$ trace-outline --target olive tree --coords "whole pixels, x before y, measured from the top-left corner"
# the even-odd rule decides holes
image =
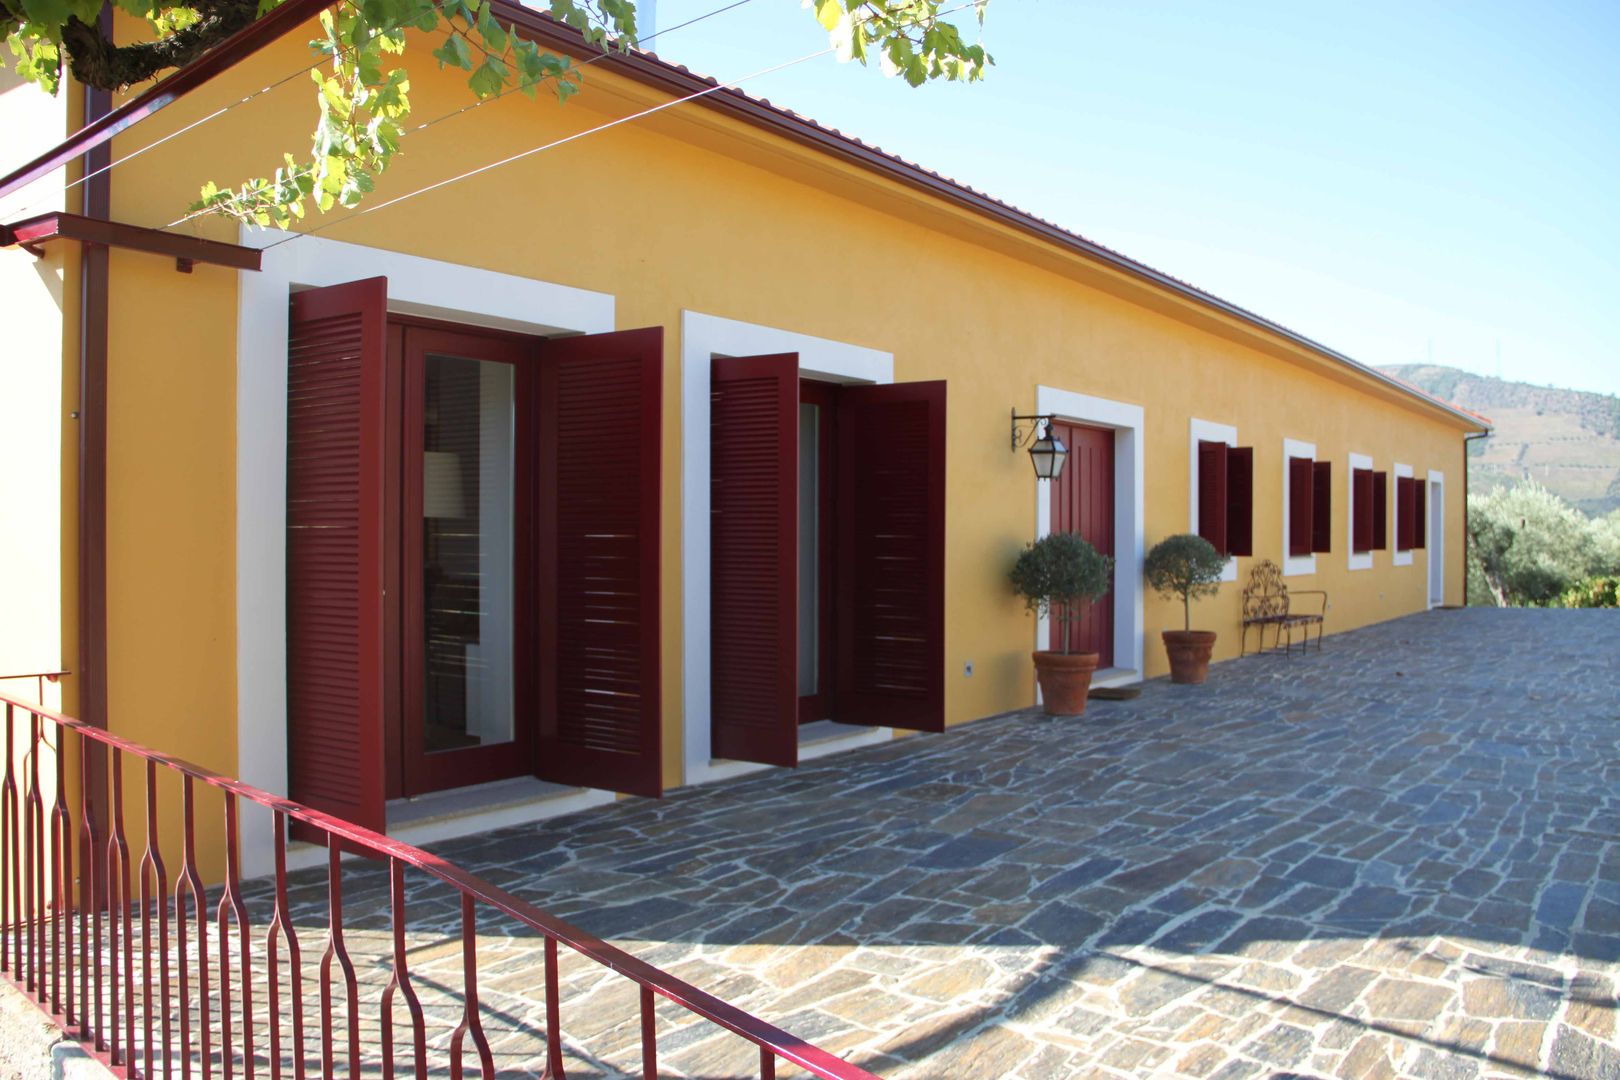
[[[481,102],[515,89],[535,98],[544,87],[562,103],[581,88],[582,64],[542,48],[501,22],[487,0],[339,0],[320,15],[320,36],[311,42],[316,124],[307,154],[277,153],[281,164],[273,171],[228,187],[207,181],[191,212],[220,215],[264,226],[288,227],[305,216],[309,203],[322,212],[361,203],[401,148],[411,110],[410,89],[407,49],[413,32],[438,42],[429,52],[436,65],[465,71],[469,95]],[[116,92],[193,61],[215,45],[280,5],[278,0],[0,0],[0,26],[16,73],[55,94],[65,70],[88,87]],[[934,80],[980,80],[993,60],[980,43],[969,41],[947,14],[967,10],[981,25],[988,0],[966,0],[946,9],[944,0],[805,0],[841,58],[865,64],[875,56],[885,72],[916,86]],[[536,0],[533,5],[580,32],[596,47],[627,49],[637,41],[635,0]],[[110,6],[146,21],[151,39],[119,43],[101,30],[101,14]]]
[[[1148,585],[1163,596],[1181,599],[1184,609],[1184,630],[1190,630],[1190,604],[1192,600],[1215,595],[1227,561],[1208,540],[1196,535],[1178,534],[1162,540],[1151,549],[1144,562],[1144,576]]]
[[[1471,553],[1497,606],[1547,605],[1571,585],[1589,575],[1607,572],[1600,564],[1602,553],[1593,546],[1594,526],[1583,514],[1537,483],[1529,482],[1468,496],[1468,525]]]
[[[1013,591],[1023,598],[1028,609],[1038,617],[1051,616],[1058,620],[1062,628],[1063,654],[1070,654],[1071,623],[1084,612],[1085,606],[1108,591],[1112,583],[1113,558],[1097,551],[1093,545],[1075,533],[1053,533],[1027,546],[1021,553],[1008,575]]]

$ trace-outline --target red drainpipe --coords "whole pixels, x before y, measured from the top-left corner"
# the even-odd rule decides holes
[[[107,628],[107,474],[109,313],[109,251],[104,245],[82,244],[80,258],[81,321],[79,338],[78,481],[77,508],[78,637],[76,669],[79,693],[79,717],[101,730],[108,727]],[[88,217],[110,219],[111,170],[93,176],[81,186],[81,212]],[[91,811],[104,822],[106,758],[102,751],[86,756]],[[111,111],[111,93],[85,87],[82,120],[88,126]],[[83,167],[87,173],[104,169],[111,161],[111,143],[106,141],[85,154]],[[101,13],[101,29],[110,39],[113,13],[109,5]]]

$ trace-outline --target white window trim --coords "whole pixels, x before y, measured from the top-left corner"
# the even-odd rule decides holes
[[[711,364],[714,357],[798,353],[801,373],[845,383],[886,384],[894,382],[892,353],[790,331],[684,310],[681,324],[682,528],[683,656],[683,777],[686,784],[705,783],[775,768],[766,764],[716,760],[712,757],[710,471]],[[862,728],[850,736],[823,740],[800,749],[800,761],[892,738],[891,727]]]
[[[1199,529],[1200,509],[1199,460],[1198,448],[1201,441],[1222,442],[1234,449],[1237,445],[1237,427],[1192,417],[1189,432],[1189,533],[1197,536]],[[1238,573],[1237,556],[1233,555],[1227,559],[1220,578],[1221,582],[1236,582]]]
[[[1373,471],[1372,456],[1353,452],[1348,455],[1349,465],[1345,487],[1347,511],[1345,516],[1347,524],[1346,543],[1348,569],[1352,571],[1369,570],[1373,568],[1373,554],[1371,550],[1364,553],[1357,553],[1354,549],[1354,542],[1356,522],[1356,503],[1354,489],[1354,475],[1357,470]]]
[[[1401,501],[1398,494],[1400,479],[1414,477],[1414,469],[1409,465],[1396,462],[1391,465],[1395,481],[1394,486],[1393,511],[1391,515],[1392,527],[1392,534],[1390,538],[1390,548],[1392,552],[1392,566],[1411,566],[1413,562],[1413,553],[1410,549],[1401,551],[1399,545],[1401,518]]]
[[[1444,509],[1445,487],[1445,477],[1442,471],[1430,469],[1427,474],[1428,490],[1426,494],[1426,509],[1429,519],[1426,530],[1427,602],[1430,609],[1441,606],[1445,603],[1445,513]]]
[[[1115,667],[1124,669],[1115,675],[1094,680],[1100,686],[1141,680],[1144,669],[1144,598],[1142,573],[1145,535],[1144,491],[1145,413],[1141,406],[1038,385],[1036,413],[1084,424],[1115,430],[1115,540],[1114,645]],[[1036,539],[1045,537],[1051,530],[1051,483],[1035,480],[1037,495]],[[1035,648],[1040,649],[1049,636],[1048,619],[1037,619]]]
[[[263,250],[261,271],[238,274],[236,519],[237,615],[237,776],[271,794],[287,794],[285,567],[286,433],[288,309],[290,292],[379,276],[388,277],[388,310],[540,335],[607,332],[615,328],[615,297],[533,279],[306,235],[283,244],[289,233],[242,227],[239,243]],[[267,873],[273,867],[269,812],[244,804],[241,836],[244,877]],[[590,791],[536,803],[535,817],[570,812],[614,800],[613,793]],[[465,821],[470,832],[480,827],[475,814]]]
[[[1282,477],[1282,572],[1284,576],[1295,576],[1310,575],[1316,573],[1316,554],[1296,556],[1290,554],[1289,529],[1291,514],[1291,479],[1289,473],[1289,462],[1294,458],[1305,458],[1314,462],[1316,458],[1316,444],[1284,437],[1283,444]]]

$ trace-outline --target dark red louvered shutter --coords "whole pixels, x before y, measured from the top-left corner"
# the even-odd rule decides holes
[[[1387,471],[1372,472],[1372,510],[1371,549],[1376,550],[1386,550],[1388,546],[1388,519],[1389,497],[1387,481],[1388,477]]]
[[[789,766],[797,765],[798,444],[799,378],[797,353],[770,356],[714,359],[711,374],[711,751],[714,757]]]
[[[545,341],[540,354],[538,399],[537,520],[540,538],[539,633],[540,681],[536,776],[554,782],[650,796],[662,794],[659,588],[662,408],[662,327]]]
[[[1200,440],[1198,446],[1198,486],[1199,508],[1197,524],[1199,535],[1215,547],[1223,555],[1228,554],[1228,444],[1218,441]]]
[[[1312,507],[1311,532],[1313,552],[1326,553],[1332,551],[1332,517],[1331,513],[1332,499],[1331,462],[1315,461],[1312,465]]]
[[[838,491],[836,720],[938,732],[944,729],[944,615],[946,383],[938,381],[842,388],[838,405]]]
[[[1412,500],[1413,508],[1412,517],[1411,548],[1420,549],[1426,548],[1426,533],[1427,521],[1426,498],[1427,482],[1422,478],[1413,478],[1412,483],[1413,496]]]
[[[1253,512],[1254,468],[1253,449],[1246,447],[1229,448],[1227,456],[1227,511],[1226,524],[1228,549],[1231,555],[1248,557],[1253,555]]]
[[[296,293],[291,298],[288,361],[286,594],[289,794],[296,801],[379,832],[385,829],[383,773],[383,449],[387,282],[381,277]]]
[[[1352,529],[1352,552],[1357,553],[1367,553],[1373,548],[1374,522],[1374,495],[1373,474],[1369,469],[1352,469],[1352,508],[1354,517]]]
[[[1395,506],[1396,510],[1395,541],[1396,552],[1407,551],[1411,549],[1412,524],[1411,523],[1413,490],[1411,477],[1396,476]]]
[[[1313,463],[1311,459],[1294,457],[1289,459],[1289,539],[1288,552],[1290,556],[1306,556],[1311,554],[1313,549]]]

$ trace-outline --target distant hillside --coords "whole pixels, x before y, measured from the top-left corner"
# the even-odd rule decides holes
[[[1602,514],[1620,507],[1620,397],[1544,387],[1479,375],[1439,365],[1392,365],[1381,370],[1451,402],[1489,417],[1496,425],[1495,435],[1473,447],[1469,481],[1476,492],[1525,478],[1534,479],[1587,513]]]

